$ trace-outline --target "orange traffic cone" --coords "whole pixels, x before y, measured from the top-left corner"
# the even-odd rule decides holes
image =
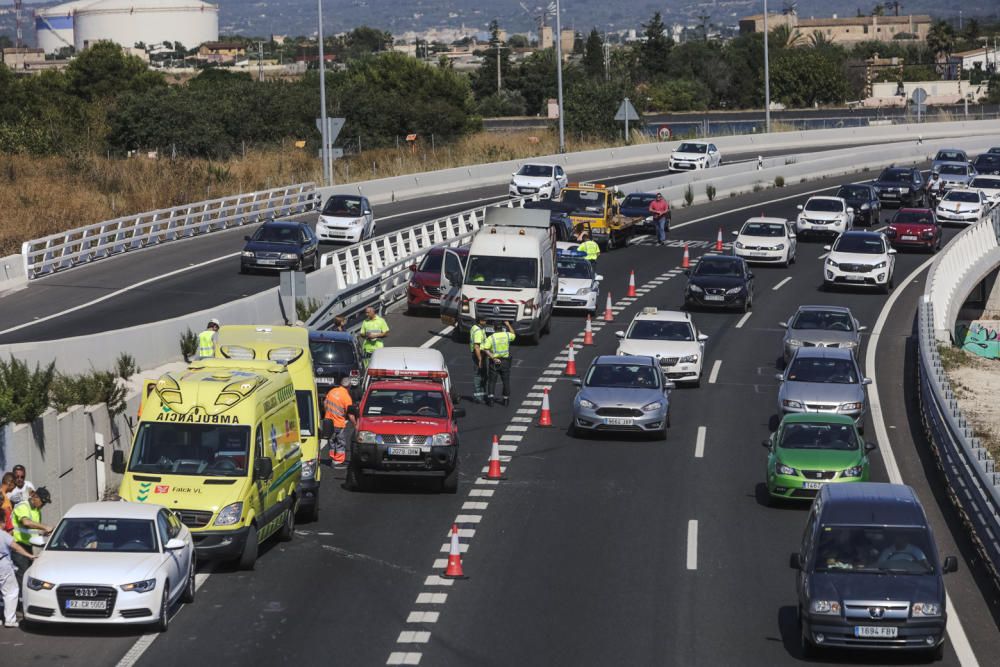
[[[451,542],[447,565],[445,572],[442,577],[450,579],[462,579],[466,578],[463,572],[459,542],[458,529],[456,524],[453,524],[451,536]]]
[[[591,317],[588,313],[584,332],[583,345],[589,346],[594,344],[592,328],[591,323]]]
[[[487,473],[483,477],[484,479],[495,480],[507,479],[502,474],[500,463],[498,436],[494,435],[493,437],[491,453],[489,461],[489,465]]]
[[[630,297],[636,297],[636,290],[634,270],[631,270],[630,273],[627,296]]]
[[[608,322],[614,321],[613,320],[612,304],[610,291],[607,296],[605,314],[604,312],[603,321]]]
[[[715,250],[717,252],[721,252],[723,249],[722,230],[721,225],[718,229],[717,240],[716,239]]]
[[[553,425],[551,415],[549,399],[549,389],[545,388],[543,391],[543,397],[540,417],[537,425],[541,427],[550,427]]]
[[[685,243],[684,250],[681,267],[685,269],[690,268],[690,257],[689,252],[688,245],[689,244]]]
[[[576,370],[574,346],[572,342],[570,342],[569,346],[567,363],[565,369],[565,375],[570,376],[576,376],[577,372]]]

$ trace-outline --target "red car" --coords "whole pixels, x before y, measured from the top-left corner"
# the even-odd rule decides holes
[[[906,248],[926,249],[935,252],[940,249],[942,241],[942,229],[933,210],[924,208],[902,208],[897,211],[886,229],[885,233],[892,247],[897,249]]]
[[[407,313],[412,314],[418,311],[429,309],[437,310],[440,305],[440,276],[443,256],[445,248],[441,246],[435,246],[429,250],[419,263],[409,267],[413,274],[408,285],[407,294]],[[452,249],[459,255],[464,267],[469,251],[468,245]]]

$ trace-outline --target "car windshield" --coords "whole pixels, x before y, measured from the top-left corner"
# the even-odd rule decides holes
[[[46,547],[46,551],[81,551],[127,553],[158,553],[158,545],[153,521],[143,519],[90,518],[67,518],[60,522]]]
[[[560,277],[575,279],[593,279],[594,275],[592,266],[588,260],[582,259],[557,259],[557,272]]]
[[[780,223],[767,223],[747,222],[744,226],[740,233],[744,236],[763,237],[784,237],[785,233],[785,226]]]
[[[854,330],[853,320],[850,314],[840,311],[802,310],[797,315],[791,326],[794,330],[817,330],[850,332]]]
[[[782,430],[778,445],[784,449],[810,449],[857,451],[860,446],[854,426],[850,424],[830,423],[787,423]]]
[[[552,177],[553,167],[545,165],[529,165],[523,165],[517,173],[521,176],[532,177],[544,177],[548,178]]]
[[[959,151],[947,150],[940,150],[935,157],[935,161],[965,161],[966,158],[965,154]]]
[[[251,240],[256,241],[283,244],[299,244],[301,236],[299,227],[284,225],[264,225],[257,230]]]
[[[478,255],[470,258],[466,275],[466,283],[478,287],[488,286],[499,287],[533,288],[537,286],[537,260],[533,258],[502,257]]]
[[[315,364],[326,365],[332,365],[337,364],[344,365],[348,365],[356,363],[353,345],[346,341],[324,341],[310,341],[310,349],[313,360]]]
[[[649,204],[656,199],[656,194],[630,194],[623,200],[622,207],[635,207],[648,208]]]
[[[642,340],[693,341],[694,337],[691,325],[686,322],[650,320],[637,320],[632,325],[626,337],[629,339]]]
[[[969,167],[965,165],[949,164],[940,165],[939,173],[943,175],[967,175]]]
[[[794,382],[824,383],[831,384],[858,384],[858,378],[855,365],[850,360],[810,357],[794,359],[785,379]]]
[[[908,170],[902,169],[885,169],[879,177],[879,181],[895,182],[906,181],[910,180],[912,174]]]
[[[584,191],[578,190],[562,190],[562,201],[571,207],[575,215],[594,217],[602,217],[604,213],[606,191],[598,190]]]
[[[203,476],[242,477],[248,473],[250,430],[248,426],[161,422],[142,422],[139,427],[129,465],[129,471],[139,473]]]
[[[589,371],[585,383],[587,387],[602,388],[640,388],[644,389],[659,388],[660,370],[649,365],[610,363],[594,364]]]
[[[863,236],[846,234],[841,236],[834,245],[833,250],[836,252],[866,254],[883,254],[885,251],[882,239],[878,236],[868,235]]]
[[[920,575],[933,573],[937,569],[927,530],[917,527],[822,525],[818,536],[814,566],[815,572],[836,571],[855,571],[905,575],[914,574]]]
[[[971,203],[977,203],[980,201],[978,192],[970,191],[951,191],[944,197],[943,201]]]
[[[971,183],[971,187],[976,188],[994,190],[1000,190],[1000,179],[976,177]]]
[[[415,417],[444,418],[448,417],[444,394],[438,390],[422,390],[374,389],[369,392],[364,402],[364,416],[371,417]]]
[[[700,260],[694,270],[693,275],[698,276],[717,276],[742,277],[743,273],[740,264],[735,261],[719,258],[721,259],[704,259]]]
[[[932,213],[929,211],[901,211],[896,214],[891,223],[914,224],[934,224]]]
[[[864,199],[869,198],[871,194],[869,188],[865,186],[849,185],[851,186],[842,186],[838,191],[836,196],[847,199]]]
[[[676,150],[680,153],[696,153],[698,154],[707,153],[707,144],[693,143],[682,143]]]
[[[340,195],[329,197],[324,207],[321,214],[326,216],[349,217],[359,217],[362,213],[362,202],[360,197],[356,197]]]
[[[844,206],[841,201],[830,199],[821,199],[813,198],[808,201],[805,206],[804,209],[808,211],[825,212],[841,212],[844,210]]]

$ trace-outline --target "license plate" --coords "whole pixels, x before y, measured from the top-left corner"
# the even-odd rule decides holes
[[[611,417],[604,420],[606,425],[623,426],[632,426],[635,421],[631,418],[615,418]]]
[[[259,259],[261,260],[257,260],[257,263],[261,265],[274,265],[276,264],[276,260],[264,259]]]
[[[803,483],[803,488],[811,490],[817,490],[823,486],[823,482],[807,481]]]
[[[316,377],[316,384],[334,384],[335,382],[334,378],[322,377]]]
[[[904,241],[916,241],[917,237],[913,235],[904,235],[900,238]]]
[[[860,282],[865,280],[865,277],[860,275],[845,275],[844,278],[849,281],[858,281]]]
[[[855,626],[854,631],[855,637],[862,638],[896,638],[898,633],[898,628],[893,626]]]
[[[107,600],[78,600],[72,599],[66,601],[66,609],[83,610],[107,610]]]
[[[718,295],[707,295],[703,298],[707,301],[724,301],[724,296]]]
[[[389,447],[388,450],[390,456],[419,456],[422,450],[418,447]]]
[[[437,305],[441,304],[439,299],[435,299],[431,298],[433,299],[428,299],[427,303],[430,305]]]

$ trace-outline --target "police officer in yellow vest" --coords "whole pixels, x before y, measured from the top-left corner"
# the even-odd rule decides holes
[[[217,351],[217,333],[220,327],[220,323],[218,319],[212,318],[209,322],[205,331],[201,332],[198,337],[198,341],[197,358],[202,359],[215,358]]]
[[[600,247],[595,241],[591,240],[588,232],[583,232],[582,237],[582,242],[577,246],[577,251],[585,253],[585,257],[596,270],[596,262],[600,253]]]
[[[501,379],[503,392],[501,400],[504,405],[509,404],[510,388],[510,370],[511,366],[510,345],[515,339],[514,330],[509,321],[504,321],[505,330],[497,331],[486,338],[484,348],[490,360],[486,404],[492,405],[497,377]]]
[[[363,340],[362,347],[366,362],[374,351],[379,348],[384,347],[383,339],[389,334],[390,329],[388,324],[382,317],[378,315],[373,307],[368,307],[365,311],[366,318],[361,325],[360,333]]]
[[[473,379],[474,391],[473,400],[477,403],[484,403],[486,396],[486,384],[488,376],[488,360],[485,349],[486,335],[485,329],[486,319],[480,316],[470,329],[469,336],[470,351],[474,368],[474,375]]]

